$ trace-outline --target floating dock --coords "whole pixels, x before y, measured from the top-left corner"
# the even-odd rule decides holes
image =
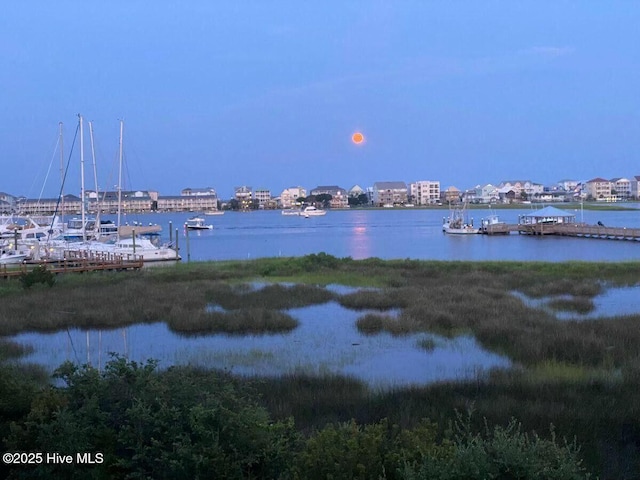
[[[56,260],[29,261],[19,264],[0,265],[0,278],[5,278],[18,277],[29,272],[35,268],[43,266],[49,271],[56,274],[61,273],[80,273],[105,270],[114,271],[139,270],[143,265],[143,260],[141,256],[135,255],[123,255],[119,254],[68,250],[70,251],[65,251],[64,259]]]

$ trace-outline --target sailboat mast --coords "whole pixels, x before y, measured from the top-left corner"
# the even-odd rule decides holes
[[[120,237],[121,213],[122,198],[122,174],[123,152],[123,120],[120,120],[120,128],[119,151],[119,163],[118,186],[118,213],[117,217],[118,233],[118,240]]]
[[[81,213],[82,225],[82,234],[83,242],[86,242],[86,232],[85,227],[86,223],[85,202],[85,196],[84,173],[84,153],[83,130],[83,119],[82,115],[78,115],[79,116],[80,136],[80,152],[81,174],[81,201],[82,209]]]
[[[63,137],[63,123],[59,121],[59,134],[60,156],[60,168],[61,190],[60,194],[61,196],[60,200],[61,204],[61,222],[64,222],[64,213],[65,209],[63,188],[64,186],[64,160]]]
[[[95,236],[99,237],[100,233],[100,202],[98,185],[97,176],[96,159],[95,152],[93,130],[93,125],[91,121],[89,122],[90,132],[91,147],[92,155],[92,159],[94,179],[95,190],[96,206],[96,217],[94,231]]]

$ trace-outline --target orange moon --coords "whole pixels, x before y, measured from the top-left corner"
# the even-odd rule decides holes
[[[353,134],[351,138],[353,143],[358,144],[360,144],[364,142],[364,136],[362,133],[358,132],[357,132]]]

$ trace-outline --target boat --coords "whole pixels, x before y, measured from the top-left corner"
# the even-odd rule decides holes
[[[28,254],[24,253],[11,249],[4,249],[0,251],[0,265],[15,264],[19,264],[23,262],[28,259]]]
[[[283,209],[281,213],[286,216],[298,216],[301,214],[301,210],[299,209]]]
[[[204,215],[209,216],[214,216],[223,215],[225,212],[222,210],[209,210],[211,211],[206,211],[205,210]]]
[[[326,210],[317,209],[315,206],[307,206],[305,209],[300,212],[300,215],[306,218],[308,218],[312,216],[322,216],[326,214]]]
[[[187,230],[209,230],[213,229],[213,225],[209,224],[205,224],[205,219],[200,216],[195,216],[186,220],[184,225]]]
[[[180,260],[181,258],[177,251],[169,245],[158,246],[149,239],[144,237],[130,237],[117,240],[113,243],[104,243],[95,241],[77,244],[72,246],[68,245],[66,249],[81,250],[93,253],[112,254],[121,255],[124,257],[131,257],[140,258],[145,262]]]
[[[469,220],[465,213],[466,211],[466,204],[463,204],[461,207],[457,207],[451,210],[450,216],[444,219],[442,228],[444,233],[451,234],[478,234],[481,230],[473,225],[473,219]]]

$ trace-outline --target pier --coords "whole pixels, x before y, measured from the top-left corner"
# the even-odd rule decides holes
[[[551,235],[590,238],[616,240],[640,240],[640,228],[610,227],[594,225],[590,225],[582,223],[544,223],[522,224],[513,224],[499,223],[485,226],[480,231],[480,233],[490,235],[509,234],[513,232],[530,235]]]
[[[141,256],[135,255],[124,255],[118,254],[69,250],[65,252],[64,259],[58,260],[52,260],[30,261],[19,264],[9,265],[0,265],[0,278],[5,278],[18,277],[28,273],[35,268],[43,266],[49,271],[55,274],[62,273],[80,273],[96,271],[115,271],[138,270],[143,267],[143,260]]]

